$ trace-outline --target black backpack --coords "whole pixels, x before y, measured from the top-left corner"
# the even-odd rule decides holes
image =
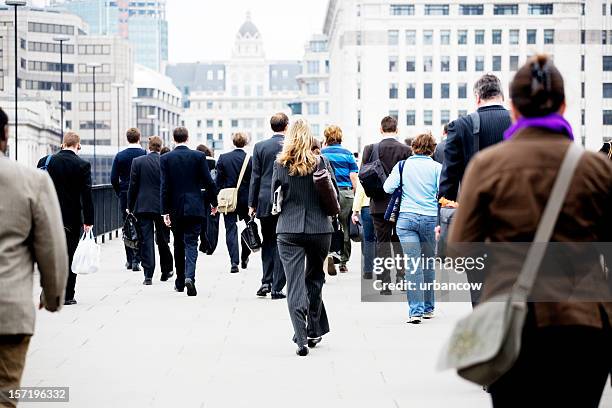
[[[385,194],[383,186],[388,176],[385,171],[379,155],[379,143],[373,145],[373,149],[372,156],[373,160],[369,163],[363,164],[359,172],[359,179],[367,196],[373,198],[384,197]]]

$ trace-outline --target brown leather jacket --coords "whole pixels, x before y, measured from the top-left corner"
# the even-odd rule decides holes
[[[517,132],[511,140],[484,150],[470,162],[462,183],[459,204],[449,235],[449,243],[488,242],[519,242],[528,243],[532,241],[559,169],[570,142],[567,137],[543,129],[527,128]],[[612,202],[612,163],[601,154],[586,152],[579,163],[552,237],[550,241],[578,243],[612,242],[612,214],[609,209]],[[535,317],[539,326],[556,325],[578,325],[602,327],[603,310],[607,313],[607,317],[612,323],[612,302],[603,302],[609,298],[596,302],[539,302],[534,305]],[[516,280],[522,262],[502,263],[487,271],[481,299],[486,300],[503,293],[507,293]],[[582,264],[577,260],[576,265],[564,266],[572,276],[568,276],[568,282],[575,282],[582,272]]]

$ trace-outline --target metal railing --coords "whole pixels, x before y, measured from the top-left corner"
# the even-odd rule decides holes
[[[110,183],[108,185],[97,185],[92,187],[92,195],[95,213],[94,217],[95,221],[94,227],[94,231],[97,237],[101,238],[101,242],[104,243],[106,239],[113,240],[113,232],[116,239],[119,235],[119,230],[123,225],[123,221],[122,212],[120,206],[120,201]]]

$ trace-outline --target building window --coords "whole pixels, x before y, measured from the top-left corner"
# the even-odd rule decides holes
[[[416,111],[414,110],[408,110],[406,113],[406,122],[407,126],[415,126],[416,124]]]
[[[416,91],[415,84],[411,83],[409,84],[407,84],[406,93],[406,98],[409,99],[415,99],[416,97]]]
[[[459,72],[463,72],[467,71],[467,56],[459,56],[458,59],[458,70]]]
[[[433,95],[432,96],[433,90],[433,84],[431,83],[424,83],[424,90],[423,97],[426,99],[432,99]]]
[[[458,98],[461,99],[467,99],[467,83],[462,83],[458,84]]]
[[[581,98],[584,99],[585,97],[585,82],[581,82]]]
[[[424,30],[423,33],[423,45],[432,45],[433,43],[433,30]]]
[[[450,111],[448,110],[441,110],[440,113],[440,123],[441,125],[445,125],[449,123],[450,121]]]
[[[425,7],[425,15],[437,16],[448,15],[449,15],[449,5],[447,4],[426,4]]]
[[[443,45],[449,45],[450,43],[451,31],[449,30],[441,30],[440,33],[440,44]]]
[[[492,59],[492,69],[494,72],[498,72],[502,70],[502,57],[500,56],[493,56]]]
[[[484,56],[476,56],[475,59],[475,71],[477,72],[481,72],[485,70],[484,65],[485,65],[485,61]]]
[[[529,4],[528,7],[528,14],[533,15],[552,15],[553,13],[553,4],[551,3],[540,3],[538,4]]]
[[[585,109],[581,109],[581,125],[584,126],[585,124],[585,118],[586,114],[585,113]]]
[[[389,99],[398,99],[398,86],[396,83],[392,83],[389,87]]]
[[[581,30],[580,35],[581,33],[581,40],[580,40],[582,45],[584,45],[586,42],[586,30]]]
[[[499,5],[494,5],[494,15],[517,15],[519,10],[518,4],[503,4]]]
[[[310,95],[318,95],[319,93],[319,86],[318,82],[314,81],[313,82],[309,82],[306,84],[307,90],[307,94]]]
[[[210,120],[210,119],[206,121],[206,124],[207,128],[213,128],[214,126],[214,120]]]
[[[612,56],[603,56],[603,71],[612,71]],[[584,56],[582,56],[583,58],[584,61]]]
[[[585,68],[585,55],[581,55],[581,71],[584,72]]]
[[[464,5],[459,5],[459,14],[462,15],[483,15],[484,13],[484,5],[480,4],[462,4]]]
[[[307,73],[310,74],[318,74],[320,71],[320,65],[319,61],[307,61]]]
[[[533,45],[531,44],[536,44],[537,40],[537,30],[535,29],[528,29],[527,32],[527,44]]]
[[[397,30],[389,30],[388,33],[388,45],[395,46],[399,44],[399,31]]]
[[[407,57],[406,62],[406,71],[409,72],[415,72],[416,70],[416,62],[415,57]]]
[[[603,124],[606,125],[612,125],[612,110],[603,110]]]
[[[608,4],[604,3],[602,5],[602,15],[605,16],[607,11],[607,5]]]
[[[555,30],[553,29],[545,29],[544,32],[544,44],[554,44],[554,38]]]
[[[390,116],[396,119],[397,121],[399,117],[399,111],[395,110],[390,110],[388,116]]]
[[[317,102],[308,102],[306,105],[308,114],[311,115],[319,115],[319,103]]]
[[[502,44],[502,30],[499,30],[495,29],[497,30],[492,30],[492,44],[497,45]]]
[[[448,83],[442,83],[441,86],[441,99],[449,99],[450,97],[450,84]]]
[[[483,30],[475,30],[474,43],[477,44],[484,44],[485,38],[485,31]]]
[[[231,127],[234,128],[238,128],[239,124],[239,121],[236,119],[231,119]]]
[[[406,36],[406,44],[409,45],[416,45],[416,30],[406,30],[405,34]]]
[[[459,45],[463,45],[467,44],[467,40],[468,34],[467,30],[458,30],[458,38],[457,36],[458,43]]]
[[[389,57],[389,72],[398,72],[398,57],[394,56],[393,57]]]
[[[357,126],[360,127],[361,125],[361,119],[362,113],[361,115],[361,110],[358,110],[357,113]]]
[[[432,72],[433,70],[433,57],[431,56],[424,56],[423,59],[423,72]]]
[[[73,26],[54,24],[39,23],[33,22],[28,22],[28,31],[31,32],[46,33],[55,34],[74,35],[74,28]]]
[[[415,11],[414,5],[410,4],[391,4],[390,7],[390,14],[394,16],[405,16],[414,15]]]
[[[519,44],[520,34],[520,30],[516,29],[513,29],[509,31],[509,42],[511,45],[515,45]]]
[[[449,72],[450,70],[450,57],[448,56],[441,56],[440,59],[440,68],[441,72]]]
[[[509,57],[509,70],[514,72],[518,70],[519,60],[519,56],[513,55]]]
[[[361,86],[359,83],[357,86],[357,99],[360,100],[361,98]]]
[[[612,83],[603,83],[603,98],[608,98],[606,99],[612,98]]]
[[[424,110],[424,115],[423,119],[425,127],[426,126],[432,126],[433,124],[433,111],[431,110]]]

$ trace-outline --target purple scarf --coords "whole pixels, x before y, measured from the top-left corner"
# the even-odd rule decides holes
[[[574,138],[571,126],[564,117],[557,113],[554,113],[547,116],[541,117],[536,117],[528,118],[522,117],[513,124],[504,134],[504,139],[507,140],[511,139],[515,133],[524,128],[531,127],[546,129],[555,132],[565,134],[572,142]]]

